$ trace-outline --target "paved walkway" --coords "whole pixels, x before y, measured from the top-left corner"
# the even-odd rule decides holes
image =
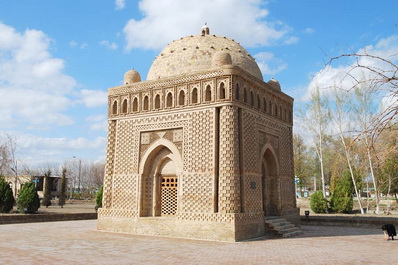
[[[86,221],[77,221],[0,225],[0,264],[131,264],[280,264],[398,264],[396,255],[398,248],[398,240],[392,241],[384,241],[381,229],[352,228],[348,227],[303,226],[304,235],[299,238],[259,240],[233,243],[154,237],[102,232],[96,231],[96,219]]]

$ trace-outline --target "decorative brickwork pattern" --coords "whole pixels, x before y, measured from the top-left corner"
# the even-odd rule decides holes
[[[236,107],[230,106],[222,106],[220,113],[220,148],[219,159],[220,163],[219,172],[219,211],[222,213],[237,213],[241,211],[240,199],[239,154],[238,121],[238,111]]]
[[[104,181],[104,185],[103,206],[105,208],[109,208],[111,207],[112,197],[112,186],[114,163],[115,144],[116,130],[116,121],[108,121],[108,131],[107,146],[106,165]]]
[[[98,210],[98,214],[101,216],[106,217],[110,217],[127,218],[131,218],[138,217],[138,213],[136,210],[120,209],[113,209],[99,208]]]
[[[191,123],[189,131],[189,147],[187,155],[187,172],[212,172],[214,165],[213,153],[214,147],[214,134],[213,117],[214,113],[212,109],[206,109],[208,110],[193,112],[191,115]]]
[[[186,213],[208,213],[213,211],[213,199],[214,201],[213,192],[213,182],[214,180],[212,175],[203,173],[193,173],[189,174],[184,174],[183,177],[184,180],[182,190],[182,211]]]
[[[132,172],[138,173],[138,168],[140,159],[146,150],[154,140],[152,137],[156,134],[149,133],[150,137],[149,144],[146,144],[148,141],[143,142],[145,143],[140,142],[140,135],[148,133],[148,131],[152,131],[172,129],[176,129],[181,130],[182,127],[183,141],[176,145],[180,148],[181,155],[188,150],[187,148],[187,144],[189,141],[189,137],[187,132],[185,131],[189,130],[189,125],[188,121],[190,114],[177,114],[175,115],[169,115],[153,117],[147,118],[135,119],[134,126],[134,130],[131,135],[133,143],[133,149],[131,154],[132,158],[131,164],[132,168]],[[183,156],[184,164],[184,168],[186,165],[187,157]],[[168,139],[172,141],[172,135],[170,132]],[[141,152],[139,151],[141,147]]]
[[[134,131],[133,122],[129,120],[120,120],[117,124],[117,131],[118,131],[116,144],[115,161],[115,174],[129,174],[133,173],[131,169],[131,153],[134,149],[133,142],[134,144],[133,138],[134,134],[133,133]]]
[[[258,130],[256,124],[256,117],[253,113],[243,110],[243,116],[242,121],[243,127],[242,131],[243,137],[243,143],[244,171],[246,174],[253,173],[257,173],[259,166],[259,161]]]
[[[112,231],[122,231],[173,236],[173,230],[179,236],[184,235],[184,229],[190,230],[187,235],[200,238],[217,238],[233,240],[240,238],[262,236],[264,231],[264,214],[281,215],[285,213],[296,213],[295,208],[291,116],[293,99],[281,92],[279,83],[274,79],[266,83],[261,80],[261,75],[253,75],[246,64],[237,64],[237,58],[226,45],[213,63],[211,55],[218,44],[208,47],[211,52],[205,54],[202,46],[194,42],[194,51],[185,46],[178,50],[166,48],[167,54],[161,55],[156,61],[164,61],[161,57],[168,58],[173,65],[188,64],[186,68],[173,68],[157,65],[152,80],[127,84],[109,89],[108,103],[109,111],[108,135],[103,206],[99,211],[100,226]],[[194,63],[211,58],[211,68],[206,67],[191,74],[189,69],[198,69],[204,65]],[[251,56],[241,49],[237,54],[256,64]],[[184,56],[192,52],[196,57],[182,58],[175,58],[177,54]],[[185,38],[189,41],[207,38],[203,36]],[[180,63],[174,64],[173,57]],[[228,52],[233,60],[228,60]],[[207,222],[204,230],[202,222]],[[259,151],[267,151],[264,155]],[[246,101],[244,95],[246,89]]]
[[[146,90],[154,89],[162,87],[169,87],[173,86],[177,84],[185,83],[189,83],[193,81],[197,81],[216,77],[225,75],[222,70],[215,70],[211,71],[203,72],[199,74],[191,75],[180,76],[173,78],[150,81],[135,83],[127,86],[123,85],[124,86],[115,87],[109,90],[109,96],[111,96],[129,93],[133,93]]]
[[[136,202],[137,195],[138,175],[115,175],[114,179],[113,188],[114,193],[118,196],[114,196],[113,207],[117,209],[126,209],[130,210],[132,209],[136,209],[137,205],[137,200]]]
[[[244,192],[245,196],[244,205],[244,209],[245,213],[249,213],[258,212],[262,211],[262,187],[261,176],[259,175],[245,174],[244,177]]]
[[[161,214],[164,215],[175,215],[177,211],[177,188],[178,184],[177,180],[178,180],[176,176],[172,177],[162,177],[161,184]]]

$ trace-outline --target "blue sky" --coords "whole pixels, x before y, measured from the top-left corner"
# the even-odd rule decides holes
[[[343,49],[357,51],[365,47],[381,53],[398,51],[398,1],[382,0],[378,1],[364,0],[341,1],[311,0],[264,1],[258,0],[144,0],[140,1],[126,0],[95,1],[91,0],[0,0],[0,96],[2,100],[0,107],[0,131],[16,137],[19,147],[18,159],[24,162],[33,164],[47,162],[62,162],[75,156],[87,160],[100,160],[105,158],[106,137],[107,88],[122,84],[123,74],[131,68],[136,69],[144,80],[155,56],[171,41],[184,36],[199,34],[201,27],[206,21],[212,34],[229,37],[241,43],[256,59],[262,71],[265,81],[274,78],[280,82],[284,92],[294,97],[297,106],[303,102],[311,87],[311,78],[322,69],[329,56],[337,56]],[[335,69],[342,69],[343,65],[334,65]]]

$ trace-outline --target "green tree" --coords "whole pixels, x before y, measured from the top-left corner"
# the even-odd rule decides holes
[[[19,195],[17,201],[17,208],[18,212],[23,213],[35,213],[38,209],[40,206],[40,200],[36,190],[35,189],[35,184],[33,183],[26,183],[22,188],[19,193]]]
[[[4,177],[5,176],[0,176],[0,212],[5,213],[6,213],[12,210],[14,202],[14,197],[12,193],[12,190],[9,185],[6,181]]]
[[[61,183],[61,187],[59,199],[58,203],[61,207],[62,209],[65,204],[66,190],[66,172],[67,172],[66,168],[63,168],[62,171]]]
[[[323,193],[322,191],[318,191],[311,195],[310,200],[310,207],[313,212],[318,213],[327,213],[328,211],[328,201],[324,198]]]
[[[101,208],[102,206],[103,190],[103,186],[101,186],[96,194],[96,209]]]
[[[45,184],[43,197],[42,204],[44,207],[45,205],[47,209],[51,204],[51,195],[52,183],[52,179],[50,178],[51,174],[51,172],[49,169],[44,175],[44,180]]]
[[[340,178],[336,181],[335,188],[334,192],[332,193],[331,202],[330,201],[332,211],[334,212],[341,213],[347,213],[351,211],[352,211],[353,205],[353,200],[354,186],[352,181],[351,174],[349,170],[345,170]]]

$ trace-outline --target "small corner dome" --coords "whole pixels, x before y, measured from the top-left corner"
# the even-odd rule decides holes
[[[281,91],[281,87],[279,82],[275,79],[273,78],[266,83],[268,84],[274,89],[278,91]]]
[[[232,65],[232,60],[231,56],[228,52],[222,51],[217,51],[212,57],[212,64],[211,62],[212,68],[213,68],[225,65]]]
[[[125,85],[134,83],[139,82],[141,82],[141,78],[139,73],[133,69],[131,69],[125,73],[124,78],[123,84]]]

